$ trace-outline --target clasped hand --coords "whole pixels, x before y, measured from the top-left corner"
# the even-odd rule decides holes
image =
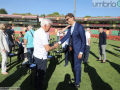
[[[58,49],[59,43],[55,43],[54,46],[57,50],[57,47]]]

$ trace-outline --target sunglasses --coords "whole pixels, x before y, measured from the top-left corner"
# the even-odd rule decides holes
[[[66,21],[70,20],[68,19],[70,18],[66,19]]]

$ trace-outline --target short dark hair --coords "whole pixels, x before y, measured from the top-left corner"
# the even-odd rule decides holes
[[[22,31],[19,33],[22,34]]]
[[[74,15],[72,13],[68,13],[65,17],[66,19],[67,16],[71,18],[73,17],[75,19]]]

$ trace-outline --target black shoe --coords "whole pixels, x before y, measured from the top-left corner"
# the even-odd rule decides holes
[[[21,57],[17,57],[18,60],[22,58]]]
[[[80,87],[80,85],[75,83],[70,83],[69,85],[73,87],[81,88]]]
[[[106,63],[102,61],[102,62],[99,63]]]
[[[100,60],[95,60],[98,61],[102,61]]]
[[[90,63],[88,62],[84,62],[84,64]]]
[[[65,67],[69,64],[65,65],[63,66]]]

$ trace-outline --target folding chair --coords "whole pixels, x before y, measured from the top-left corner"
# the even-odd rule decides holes
[[[11,58],[18,55],[19,54],[14,54],[12,53],[7,56],[10,58],[10,68],[11,66]]]
[[[32,71],[36,69],[36,64],[28,64],[22,65],[22,61],[21,64],[21,69],[20,74],[20,78],[21,80],[22,72],[22,68],[27,68],[29,70],[29,74],[31,74],[31,86],[32,84]],[[21,59],[21,61],[25,60],[23,59],[30,56],[29,55],[28,53],[24,53],[20,55]],[[31,67],[32,66],[34,67]]]

